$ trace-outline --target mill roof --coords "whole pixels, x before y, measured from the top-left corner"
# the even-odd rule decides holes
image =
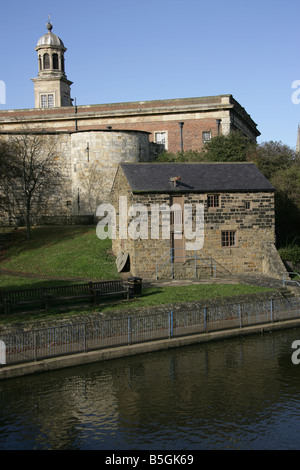
[[[183,192],[241,192],[274,191],[273,187],[265,177],[259,170],[254,163],[136,163],[124,163],[120,165],[126,177],[133,192],[174,192],[178,193]]]

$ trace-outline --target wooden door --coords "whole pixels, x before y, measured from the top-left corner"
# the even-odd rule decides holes
[[[183,196],[173,196],[172,199],[172,205],[177,204],[181,206],[181,211],[177,211],[175,210],[172,214],[172,220],[171,229],[173,256],[174,263],[183,263],[185,260],[185,243],[183,229]]]

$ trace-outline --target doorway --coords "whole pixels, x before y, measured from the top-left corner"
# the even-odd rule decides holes
[[[173,206],[175,204],[180,206],[182,210],[176,210],[172,211],[171,228],[171,238],[173,259],[174,263],[183,263],[185,260],[185,242],[183,230],[183,212],[184,208],[183,201],[183,196],[175,196],[170,199]]]

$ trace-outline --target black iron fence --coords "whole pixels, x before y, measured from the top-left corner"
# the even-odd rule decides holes
[[[143,315],[121,316],[117,318],[103,319],[79,323],[5,334],[0,335],[0,366],[36,361],[48,358],[91,351],[96,350],[176,337],[236,328],[245,328],[249,326],[300,318],[300,297],[287,298],[264,300],[253,303],[240,303],[211,306],[199,309],[187,311],[176,310],[165,313],[158,313]]]

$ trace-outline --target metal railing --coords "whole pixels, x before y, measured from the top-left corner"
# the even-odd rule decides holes
[[[238,303],[213,306],[185,311],[176,310],[165,313],[157,313],[146,315],[136,315],[90,321],[27,331],[20,331],[0,335],[0,366],[36,361],[48,358],[97,350],[176,337],[236,328],[244,328],[249,326],[282,321],[292,319],[300,319],[300,297],[293,297],[288,299],[283,298],[264,300],[254,303]]]
[[[298,285],[300,288],[300,274],[297,272],[284,272],[283,275],[283,286],[284,286],[289,283],[294,283]],[[294,275],[298,276],[299,280],[299,281],[290,278],[290,275]]]
[[[214,277],[216,277],[216,261],[212,258],[205,254],[206,253],[200,252],[205,256],[203,257],[197,255],[197,251],[195,250],[193,255],[186,254],[185,256],[180,256],[176,254],[176,260],[181,259],[186,262],[193,261],[194,270],[195,274],[195,278],[197,278],[197,268],[198,270],[197,260],[204,264],[212,270]],[[170,265],[171,271],[171,278],[174,279],[174,272],[175,256],[174,254],[176,250],[181,251],[183,249],[170,248],[156,263],[156,280],[158,280],[158,274],[161,269],[166,265]],[[204,260],[205,257],[209,261]],[[191,267],[188,264],[187,267]]]

